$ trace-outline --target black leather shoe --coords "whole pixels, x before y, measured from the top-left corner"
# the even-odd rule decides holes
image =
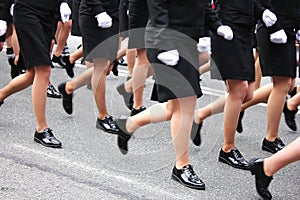
[[[52,84],[49,84],[47,88],[47,97],[53,98],[57,98],[60,99],[61,97],[61,95],[55,88]]]
[[[128,109],[129,108],[131,111],[133,107],[132,108],[129,103],[130,101],[130,99],[133,94],[132,92],[128,93],[126,92],[124,83],[116,87],[118,93],[121,95],[122,95],[124,102]],[[133,106],[133,104],[131,105]]]
[[[20,70],[18,66],[14,64],[14,61],[15,57],[13,56],[14,57],[9,57],[8,60],[8,62],[11,67],[10,74],[12,79],[13,79],[19,75],[21,74]]]
[[[74,77],[74,73],[73,69],[75,65],[75,63],[70,63],[70,59],[69,61],[70,56],[68,55],[69,56],[65,56],[64,55],[63,60],[65,64],[66,73],[67,73],[70,78],[73,78]]]
[[[283,111],[285,119],[285,121],[287,125],[291,130],[295,131],[297,130],[297,126],[295,120],[295,116],[298,111],[298,109],[294,110],[289,110],[287,106],[287,102],[285,102]]]
[[[187,165],[182,168],[184,169],[177,169],[175,165],[173,168],[172,175],[172,179],[177,181],[181,183],[183,185],[190,188],[200,190],[205,190],[205,185],[203,181],[196,175],[193,169],[192,165]]]
[[[241,111],[238,119],[238,122],[236,130],[238,133],[242,133],[243,131],[242,120],[244,115],[244,111]]]
[[[273,153],[273,154],[276,153],[281,150],[285,147],[285,145],[281,139],[280,138],[276,138],[275,141],[271,142],[269,141],[265,138],[264,138],[262,146],[262,150],[263,150]]]
[[[52,62],[55,63],[59,64],[61,67],[65,68],[66,66],[66,64],[63,60],[62,56],[58,56],[58,57],[53,54],[52,58]]]
[[[43,146],[55,148],[60,148],[62,147],[62,143],[57,139],[55,137],[52,130],[53,129],[47,128],[43,130],[44,131],[40,133],[36,131],[35,132],[34,137],[34,141],[43,145]]]
[[[116,123],[119,129],[118,136],[117,140],[118,146],[122,154],[124,155],[128,153],[128,142],[130,139],[133,133],[129,133],[126,129],[126,126],[127,118],[118,118],[120,119],[116,119]]]
[[[9,57],[14,57],[15,53],[14,55],[14,51],[12,47],[8,48],[6,48],[6,56]]]
[[[251,170],[252,175],[255,175],[255,179],[256,189],[258,193],[263,199],[267,200],[271,200],[272,198],[272,196],[269,190],[268,191],[268,187],[270,183],[273,178],[272,176],[270,177],[265,175],[263,168],[263,159],[259,159],[255,158],[256,159],[251,159],[249,162],[250,172]]]
[[[114,65],[113,66],[112,71],[115,76],[118,76],[118,68],[119,62],[115,60],[114,62],[113,60]]]
[[[65,90],[66,84],[64,81],[63,83],[59,84],[58,89],[62,96],[62,104],[64,109],[67,114],[72,114],[73,110],[72,100],[73,96],[73,93],[69,94],[67,94]]]
[[[145,106],[142,106],[138,109],[132,108],[130,115],[133,116],[147,109],[146,108]]]
[[[227,164],[235,168],[246,170],[249,170],[249,166],[247,161],[244,158],[240,152],[235,146],[231,151],[227,153],[225,152],[221,149],[219,155],[219,161]]]
[[[96,128],[97,128],[102,130],[108,133],[114,134],[118,134],[119,130],[119,129],[116,124],[112,116],[107,116],[102,120],[98,118],[97,117]]]
[[[191,133],[190,137],[194,144],[194,145],[199,146],[201,145],[201,130],[203,123],[198,124],[194,122],[193,121],[192,130],[191,128]]]

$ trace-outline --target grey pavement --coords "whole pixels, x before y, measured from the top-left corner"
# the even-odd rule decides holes
[[[189,147],[190,160],[196,172],[206,184],[206,191],[200,191],[186,188],[171,179],[171,172],[175,162],[169,122],[152,124],[139,129],[129,143],[129,153],[123,156],[118,149],[115,135],[108,134],[95,128],[97,112],[91,91],[84,87],[77,90],[74,96],[74,112],[71,116],[64,112],[60,99],[47,98],[47,118],[49,125],[63,144],[63,149],[46,148],[34,142],[33,137],[35,126],[35,120],[31,102],[31,87],[30,87],[7,98],[1,107],[0,124],[0,199],[214,199],[260,199],[255,190],[254,178],[249,171],[238,170],[218,162],[218,154],[223,142],[223,114],[217,114],[205,120],[202,131],[203,143],[201,147],[196,147],[191,143]],[[236,144],[246,159],[254,157],[267,157],[272,154],[261,150],[261,144],[266,132],[266,104],[258,104],[246,110],[243,122],[244,132],[236,135]],[[274,199],[300,199],[300,168],[298,162],[288,166],[277,173],[270,186]],[[123,115],[129,115],[129,111],[125,106],[121,97],[117,94],[115,87],[125,81],[127,74],[126,67],[120,66],[120,76],[116,77],[111,74],[107,78],[107,106],[110,114],[116,117]],[[209,79],[211,74],[207,73],[202,76],[201,86],[205,95],[198,100],[197,107],[201,107],[224,95],[225,88],[223,82]],[[5,52],[0,52],[0,88],[10,82],[9,69]],[[286,125],[282,116],[280,127],[280,136],[286,145],[299,136],[299,131],[291,132]],[[56,66],[52,71],[51,80],[56,87],[62,81],[69,80],[65,70]],[[151,94],[153,79],[149,78],[146,84],[144,99],[147,107],[153,104],[149,99]],[[80,38],[70,37],[68,43],[72,52],[80,42]],[[79,76],[86,68],[77,62],[75,70],[75,76]],[[269,84],[270,78],[263,78],[262,84]],[[299,114],[296,120],[299,124]]]

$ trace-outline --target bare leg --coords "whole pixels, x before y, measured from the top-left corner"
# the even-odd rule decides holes
[[[223,148],[222,148],[224,152],[230,152],[235,146],[234,137],[235,139],[235,133],[238,121],[239,114],[241,110],[241,106],[243,102],[244,101],[245,101],[248,95],[251,96],[251,93],[253,93],[253,89],[250,88],[247,81],[237,80],[227,80],[227,84],[228,96],[225,104],[224,111],[224,144]],[[249,96],[248,99],[251,99]]]
[[[266,139],[271,142],[272,142],[277,138],[279,134],[278,132],[280,120],[281,117],[284,104],[287,93],[293,88],[291,84],[292,84],[292,79],[288,77],[280,77],[276,76],[278,77],[272,77],[273,79],[273,88],[268,100],[267,113],[267,119],[268,123],[267,128],[267,132]]]
[[[134,103],[133,108],[138,109],[142,106],[143,106],[143,94],[145,82],[148,75],[148,72],[151,65],[150,64],[147,58],[146,52],[145,49],[140,49],[138,50],[137,51],[137,57],[135,65],[133,71],[133,85],[134,99]]]
[[[39,67],[34,67],[35,73],[34,79],[32,87],[32,102],[37,124],[36,130],[41,133],[45,128],[49,128],[48,127],[46,120],[46,100],[47,94],[46,96],[47,91],[47,87],[49,83],[49,79],[51,70],[50,66],[37,66]]]
[[[91,83],[91,78],[94,71],[94,67],[91,67],[89,68],[77,77],[74,79],[68,82],[66,82],[66,85],[65,90],[67,94],[71,94],[72,93],[76,90],[86,85]]]
[[[2,101],[9,96],[30,86],[31,85],[32,85],[34,79],[35,73],[33,68],[27,70],[26,73],[20,75],[11,80],[6,86],[0,89],[0,101]]]
[[[72,24],[72,20],[69,20],[69,21],[65,23],[59,22],[58,23],[61,27],[58,31],[56,39],[57,39],[57,44],[56,49],[54,55],[58,57],[60,56],[65,45],[69,35],[71,28]]]
[[[94,59],[94,70],[91,81],[95,100],[98,110],[98,118],[102,120],[107,116],[108,116],[108,113],[106,103],[106,94],[105,96],[106,90],[106,79],[107,73],[109,69],[110,63],[110,61],[106,59]]]
[[[271,176],[281,169],[282,168],[289,164],[294,162],[300,160],[300,137],[297,138],[297,139],[292,142],[284,148],[271,156],[270,157],[265,159],[264,162],[264,171],[267,176]]]

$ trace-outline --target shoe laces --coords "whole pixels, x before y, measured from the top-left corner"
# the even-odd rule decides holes
[[[48,87],[48,91],[49,89],[51,93],[54,94],[58,94],[58,92],[52,84],[49,84]]]
[[[107,119],[107,121],[110,127],[115,129],[116,127],[115,123],[112,117],[110,116],[108,116]]]
[[[184,166],[183,169],[184,172],[187,176],[188,177],[195,181],[200,181],[199,177],[196,175],[194,171],[192,166],[190,165],[186,165],[188,166]]]
[[[45,135],[49,138],[55,138],[53,134],[52,129],[48,128],[44,129],[44,131]]]
[[[242,155],[238,149],[233,149],[232,151],[233,155],[236,160],[243,160],[244,159]]]
[[[285,145],[281,139],[280,138],[276,138],[274,142],[276,144],[284,147]]]

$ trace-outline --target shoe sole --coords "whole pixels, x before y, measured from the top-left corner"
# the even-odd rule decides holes
[[[110,131],[106,130],[101,126],[97,124],[96,123],[96,128],[101,130],[107,133],[113,134],[117,135],[118,133],[119,132]]]
[[[62,145],[58,145],[60,146],[56,145],[53,145],[45,144],[40,140],[38,138],[34,137],[34,141],[42,145],[47,147],[58,148],[62,148]]]
[[[205,186],[201,187],[194,187],[186,184],[181,181],[178,177],[173,174],[172,175],[172,179],[176,181],[189,188],[200,190],[205,190]]]
[[[227,160],[221,157],[219,157],[219,162],[221,162],[227,164],[232,167],[237,168],[235,169],[240,169],[249,171],[251,169],[249,167],[247,168],[237,166],[230,164],[232,163],[227,162]]]
[[[60,96],[56,95],[51,95],[47,94],[47,97],[51,98],[60,99],[62,98],[61,94]]]

